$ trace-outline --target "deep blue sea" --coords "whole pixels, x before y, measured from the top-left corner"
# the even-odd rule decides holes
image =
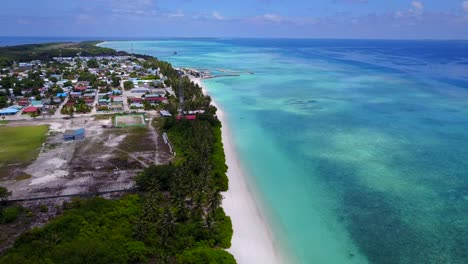
[[[153,55],[177,66],[207,68],[219,74],[215,69],[255,72],[238,76],[205,80],[209,92],[227,114],[237,149],[253,184],[266,205],[275,234],[301,263],[406,263],[410,264],[453,263],[468,264],[468,41],[309,40],[247,39],[168,39],[151,41],[108,41],[105,46],[122,50]]]

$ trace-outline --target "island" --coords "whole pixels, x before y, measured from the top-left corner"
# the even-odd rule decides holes
[[[230,248],[233,231],[231,221],[221,206],[223,192],[228,190],[227,169],[221,134],[221,124],[210,96],[204,94],[200,85],[191,80],[185,71],[177,70],[168,63],[149,56],[122,52],[96,46],[96,42],[36,44],[0,48],[0,142],[2,149],[0,156],[0,239],[1,263],[236,263],[234,257],[224,249]]]

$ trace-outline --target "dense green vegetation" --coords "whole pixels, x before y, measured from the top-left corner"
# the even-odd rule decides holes
[[[5,77],[0,80],[0,85],[4,88],[12,88],[15,95],[23,95],[22,92],[23,89],[31,89],[31,91],[25,94],[28,96],[36,96],[40,94],[39,89],[44,86],[44,81],[40,78],[40,73],[36,72],[28,72],[28,78],[19,79],[14,76],[9,76]],[[1,95],[0,93],[0,97],[4,97],[6,101],[5,94]]]
[[[16,220],[19,215],[23,212],[24,208],[18,205],[7,207],[0,205],[0,224],[5,224],[10,223]]]
[[[124,52],[118,52],[112,49],[95,46],[100,41],[84,41],[86,42],[75,43],[69,42],[59,43],[33,44],[14,46],[0,47],[0,66],[11,66],[15,62],[24,62],[34,60],[50,61],[54,57],[58,57],[61,55],[64,57],[75,57],[78,53],[82,56],[113,55],[128,55]]]

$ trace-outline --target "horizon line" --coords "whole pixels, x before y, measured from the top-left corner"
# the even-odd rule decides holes
[[[282,40],[280,39],[288,40],[286,39],[295,40],[369,40],[406,41],[468,41],[468,38],[465,39],[461,38],[446,38],[448,39],[440,38],[441,39],[435,38],[338,38],[340,37],[332,38],[306,37],[284,37],[280,36],[274,37],[244,37],[240,36],[234,37],[219,37],[209,36],[199,37],[189,36],[191,37],[183,36],[160,37],[154,36],[134,36],[130,37],[120,36],[31,36],[24,36],[4,35],[0,35],[0,38],[76,38],[80,38],[88,40],[103,41],[124,40],[146,40],[169,39],[273,39]]]

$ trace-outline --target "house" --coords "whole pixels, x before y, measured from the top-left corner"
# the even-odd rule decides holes
[[[144,97],[144,101],[146,101],[150,103],[154,103],[165,102],[168,100],[164,97],[159,96],[161,95],[155,94],[149,94]]]
[[[19,98],[18,105],[23,106],[27,106],[31,103],[30,102],[28,98],[21,98],[20,100]]]
[[[112,102],[110,106],[108,107],[112,110],[117,111],[123,110],[124,108],[123,104],[119,102]]]
[[[44,98],[41,100],[43,105],[50,105],[52,101],[50,98]]]
[[[134,98],[129,98],[131,103],[142,103],[143,99],[138,97],[132,97]]]
[[[184,111],[183,113],[186,115],[190,115],[201,114],[205,113],[205,110],[193,110],[189,111]]]
[[[132,93],[141,93],[143,94],[148,92],[149,94],[150,90],[149,88],[145,88],[137,87],[139,88],[134,88],[129,91]]]
[[[32,113],[39,113],[39,109],[38,107],[30,106],[23,109],[23,114]]]
[[[161,117],[172,117],[172,115],[169,111],[165,110],[161,110],[160,113]]]
[[[143,104],[139,103],[132,103],[128,106],[131,108],[142,108],[145,106]]]
[[[62,80],[63,76],[62,74],[53,74],[49,77],[54,78],[55,78],[59,81]]]
[[[81,97],[82,93],[80,92],[70,92],[70,96],[73,98],[77,98]]]
[[[69,140],[81,140],[85,138],[85,132],[84,128],[80,128],[80,129],[71,130],[67,130],[65,131],[63,136],[64,140],[68,141]]]
[[[24,108],[23,107],[19,105],[13,105],[7,108],[12,108],[20,110]]]
[[[124,99],[123,97],[119,96],[113,96],[111,97],[113,101],[113,102],[118,103],[123,103]]]
[[[37,108],[42,108],[43,106],[43,102],[40,100],[32,100],[31,103],[31,105]]]
[[[107,104],[111,103],[111,99],[99,99],[98,101],[99,105],[109,105]]]
[[[153,89],[152,90],[153,94],[164,95],[166,94],[166,90],[162,88],[155,88]]]
[[[198,117],[195,115],[190,115],[180,116],[180,115],[175,119],[179,120],[184,119],[190,120],[194,120]]]
[[[195,115],[187,115],[184,117],[188,120],[194,120],[198,117]]]
[[[18,113],[19,111],[19,109],[12,107],[8,107],[10,108],[0,109],[0,116],[14,115]]]
[[[80,86],[75,86],[74,89],[76,91],[85,91],[87,88],[88,87]]]
[[[79,82],[75,85],[74,89],[80,91],[85,91],[87,88],[88,90],[89,82],[85,81],[81,81]]]
[[[69,107],[74,106],[74,105],[76,102],[76,100],[72,98],[68,100],[65,104],[65,106]]]

